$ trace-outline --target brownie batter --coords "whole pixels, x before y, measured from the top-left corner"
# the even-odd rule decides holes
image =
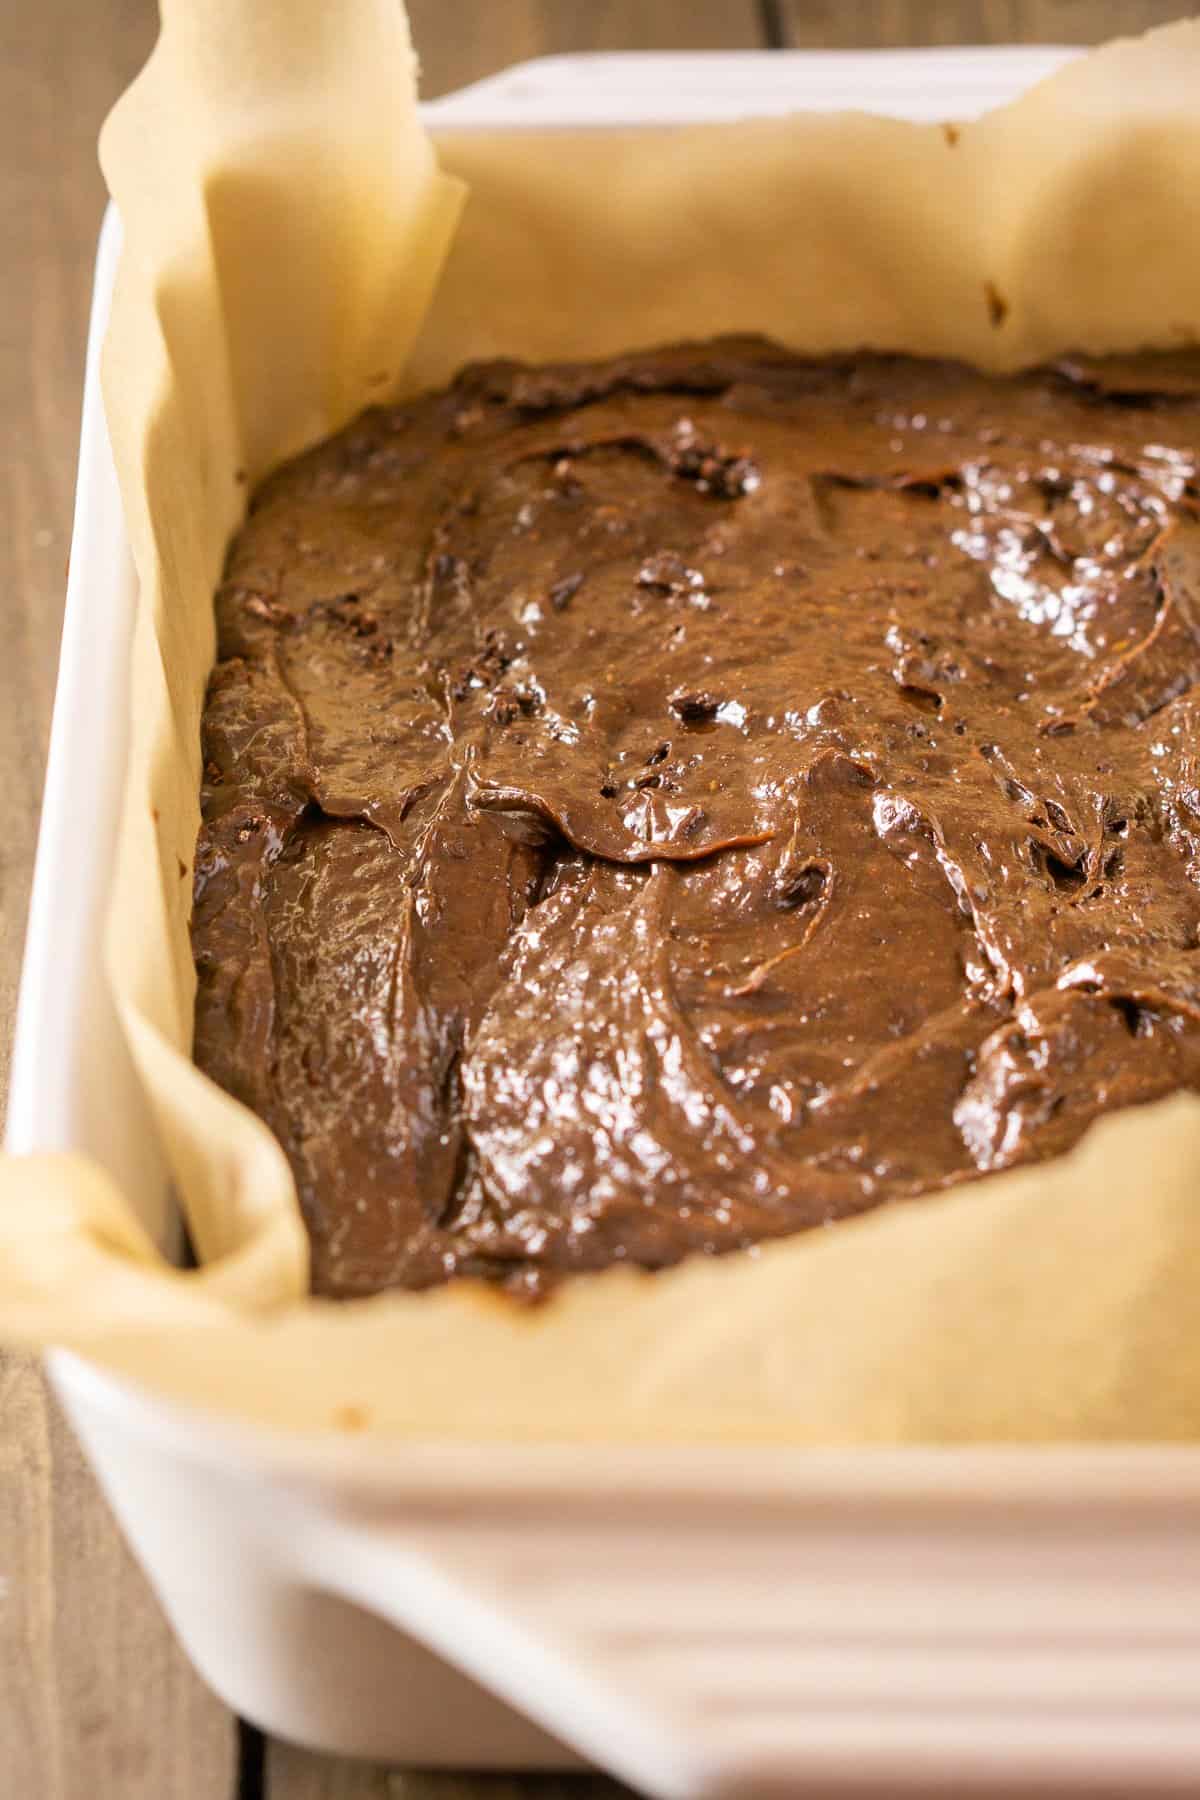
[[[219,656],[204,711],[204,819],[196,866],[197,1059],[272,1126],[291,1160],[313,1246],[316,1291],[343,1296],[476,1274],[537,1294],[566,1272],[724,1252],[1068,1149],[1097,1114],[1200,1083],[1200,355],[1061,363],[1006,381],[950,364],[868,355],[805,361],[761,340],[727,339],[575,367],[470,367],[448,391],[364,416],[266,482],[232,550],[218,601]]]

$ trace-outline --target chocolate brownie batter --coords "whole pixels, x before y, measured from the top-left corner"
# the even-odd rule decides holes
[[[204,817],[195,876],[198,1062],[271,1124],[291,1160],[312,1239],[316,1290],[346,1295],[479,1274],[536,1294],[564,1273],[731,1250],[1069,1148],[1098,1113],[1200,1084],[1200,356],[1064,362],[1013,380],[989,379],[956,365],[865,355],[810,362],[758,340],[725,340],[572,367],[474,366],[446,392],[371,413],[274,476],[256,496],[218,597],[219,652],[204,715]]]

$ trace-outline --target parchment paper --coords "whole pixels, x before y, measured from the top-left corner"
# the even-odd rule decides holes
[[[264,1126],[198,1074],[188,1059],[193,982],[187,930],[199,774],[198,719],[213,648],[210,598],[250,483],[369,402],[444,377],[476,354],[585,355],[729,329],[762,329],[803,350],[864,345],[956,354],[1004,368],[1071,346],[1100,350],[1177,344],[1200,336],[1200,25],[1185,24],[1095,53],[985,120],[950,131],[853,115],[677,129],[443,135],[436,158],[417,120],[408,28],[393,0],[163,0],[164,33],[152,61],[107,123],[101,153],[127,233],[105,361],[105,396],[141,588],[134,654],[132,749],[107,939],[107,967],[203,1266],[190,1274],[168,1268],[136,1220],[138,1203],[79,1157],[21,1159],[0,1170],[0,1332],[13,1342],[67,1344],[162,1391],[272,1423],[437,1437],[821,1442],[1191,1438],[1200,1430],[1200,1100],[1187,1095],[1102,1122],[1070,1157],[762,1248],[648,1277],[628,1270],[577,1280],[533,1311],[474,1286],[339,1305],[306,1299],[306,1245],[285,1160]]]

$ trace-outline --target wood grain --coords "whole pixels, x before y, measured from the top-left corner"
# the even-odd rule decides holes
[[[121,1539],[70,1434],[47,1396],[35,1367],[8,1358],[0,1366],[0,1757],[0,1793],[32,1800],[207,1800],[233,1792],[234,1721],[194,1676]]]
[[[427,99],[532,57],[572,51],[751,48],[765,44],[759,0],[408,0],[409,17],[422,64],[421,93]]]
[[[1032,42],[1063,44],[1095,44],[1117,36],[1135,34],[1193,11],[1183,0],[767,0],[767,10],[777,23],[772,35],[782,46],[798,48],[858,48]]]
[[[600,1776],[464,1775],[433,1773],[403,1773],[355,1763],[315,1757],[291,1747],[277,1744],[270,1746],[267,1800],[617,1800],[630,1791]]]
[[[38,6],[8,8],[0,68],[0,215],[5,221],[5,269],[0,295],[0,600],[5,654],[0,662],[0,782],[6,799],[0,848],[0,1093],[6,1088],[11,1023],[50,717],[71,517],[83,356],[92,264],[104,195],[95,163],[95,137],[103,113],[143,59],[153,38],[154,10],[150,0],[39,0]],[[15,1800],[220,1800],[231,1794],[234,1770],[234,1724],[190,1671],[32,1363],[0,1357],[0,1793]]]

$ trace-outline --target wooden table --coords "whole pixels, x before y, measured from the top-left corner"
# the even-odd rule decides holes
[[[497,1800],[525,1794],[560,1800],[621,1793],[613,1783],[598,1779],[474,1778],[407,1774],[324,1760],[271,1741],[233,1719],[192,1673],[128,1552],[34,1366],[0,1354],[0,1794],[16,1800]],[[41,0],[9,11],[0,71],[0,169],[6,264],[0,309],[0,598],[4,649],[0,672],[0,787],[7,799],[0,849],[0,1093],[7,1085],[8,1048],[52,700],[71,512],[79,399],[92,258],[103,197],[93,151],[99,120],[148,52],[154,32],[154,0]],[[424,92],[433,95],[526,57],[567,49],[857,46],[1029,40],[1079,43],[1144,28],[1190,8],[1178,0],[409,0],[415,36],[424,56]]]

